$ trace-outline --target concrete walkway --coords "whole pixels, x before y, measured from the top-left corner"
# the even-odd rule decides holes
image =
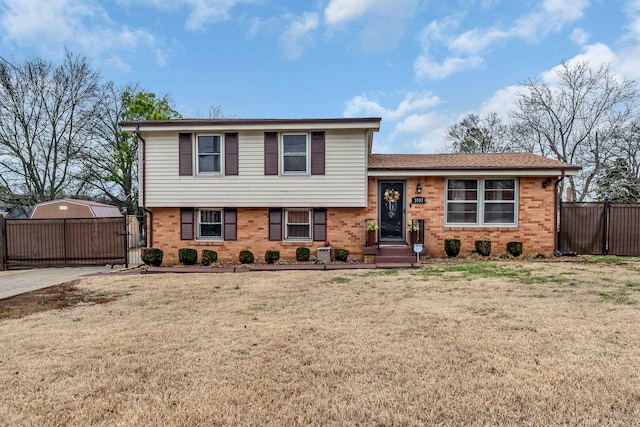
[[[20,294],[56,285],[71,281],[85,275],[113,272],[117,267],[116,265],[113,270],[108,266],[92,266],[88,267],[72,267],[50,268],[44,268],[21,270],[0,271],[0,299],[6,298]]]

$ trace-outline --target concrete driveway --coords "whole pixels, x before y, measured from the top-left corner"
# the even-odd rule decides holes
[[[0,271],[0,299],[2,299],[39,289],[56,285],[74,280],[82,276],[91,274],[112,272],[117,270],[118,266],[111,267],[112,266],[106,266],[74,267],[48,268],[43,268],[23,270]]]

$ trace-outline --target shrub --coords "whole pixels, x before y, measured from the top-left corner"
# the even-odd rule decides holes
[[[162,265],[163,254],[163,250],[156,248],[143,248],[141,254],[141,258],[144,263],[148,265],[156,267]]]
[[[190,248],[182,248],[178,250],[179,263],[185,265],[192,265],[196,264],[197,260],[197,250]]]
[[[306,247],[298,247],[296,250],[296,260],[299,261],[309,261],[310,257],[310,249]]]
[[[276,250],[267,250],[265,253],[265,262],[268,264],[273,264],[277,262],[280,258],[280,252]]]
[[[445,239],[444,242],[444,248],[447,255],[447,256],[451,257],[455,257],[459,254],[461,246],[461,241],[458,239]]]
[[[480,255],[485,256],[489,256],[491,252],[491,242],[488,240],[476,240],[475,242],[475,246],[476,252]]]
[[[334,256],[335,260],[340,261],[347,261],[349,255],[349,251],[345,249],[338,248],[334,250]]]
[[[517,242],[511,241],[513,242],[508,242],[506,246],[506,252],[511,255],[515,257],[516,257],[520,256],[523,252],[523,243],[521,242]]]
[[[239,254],[239,260],[241,264],[250,264],[254,263],[254,256],[252,252],[248,250],[241,250]]]
[[[217,261],[217,256],[218,256],[217,252],[212,250],[211,250],[206,249],[202,250],[202,260],[201,262],[203,266],[209,266],[216,263]]]

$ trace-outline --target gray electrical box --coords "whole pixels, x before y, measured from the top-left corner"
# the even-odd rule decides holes
[[[330,263],[331,261],[331,247],[319,247],[318,250],[318,254],[317,258],[318,260],[323,262]]]

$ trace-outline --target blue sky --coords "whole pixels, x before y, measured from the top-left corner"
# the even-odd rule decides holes
[[[170,94],[178,111],[185,117],[207,117],[209,106],[221,106],[225,116],[241,118],[308,118],[382,116],[381,131],[375,135],[374,151],[386,153],[437,153],[446,151],[444,135],[446,128],[470,112],[482,113],[494,111],[505,116],[512,107],[522,82],[528,78],[553,79],[553,69],[562,61],[588,60],[593,64],[610,63],[613,71],[629,78],[640,78],[640,0],[320,0],[316,1],[274,0],[0,0],[0,55],[16,62],[35,55],[59,63],[66,48],[86,56],[105,79],[118,83],[139,82],[144,89],[160,94]]]

